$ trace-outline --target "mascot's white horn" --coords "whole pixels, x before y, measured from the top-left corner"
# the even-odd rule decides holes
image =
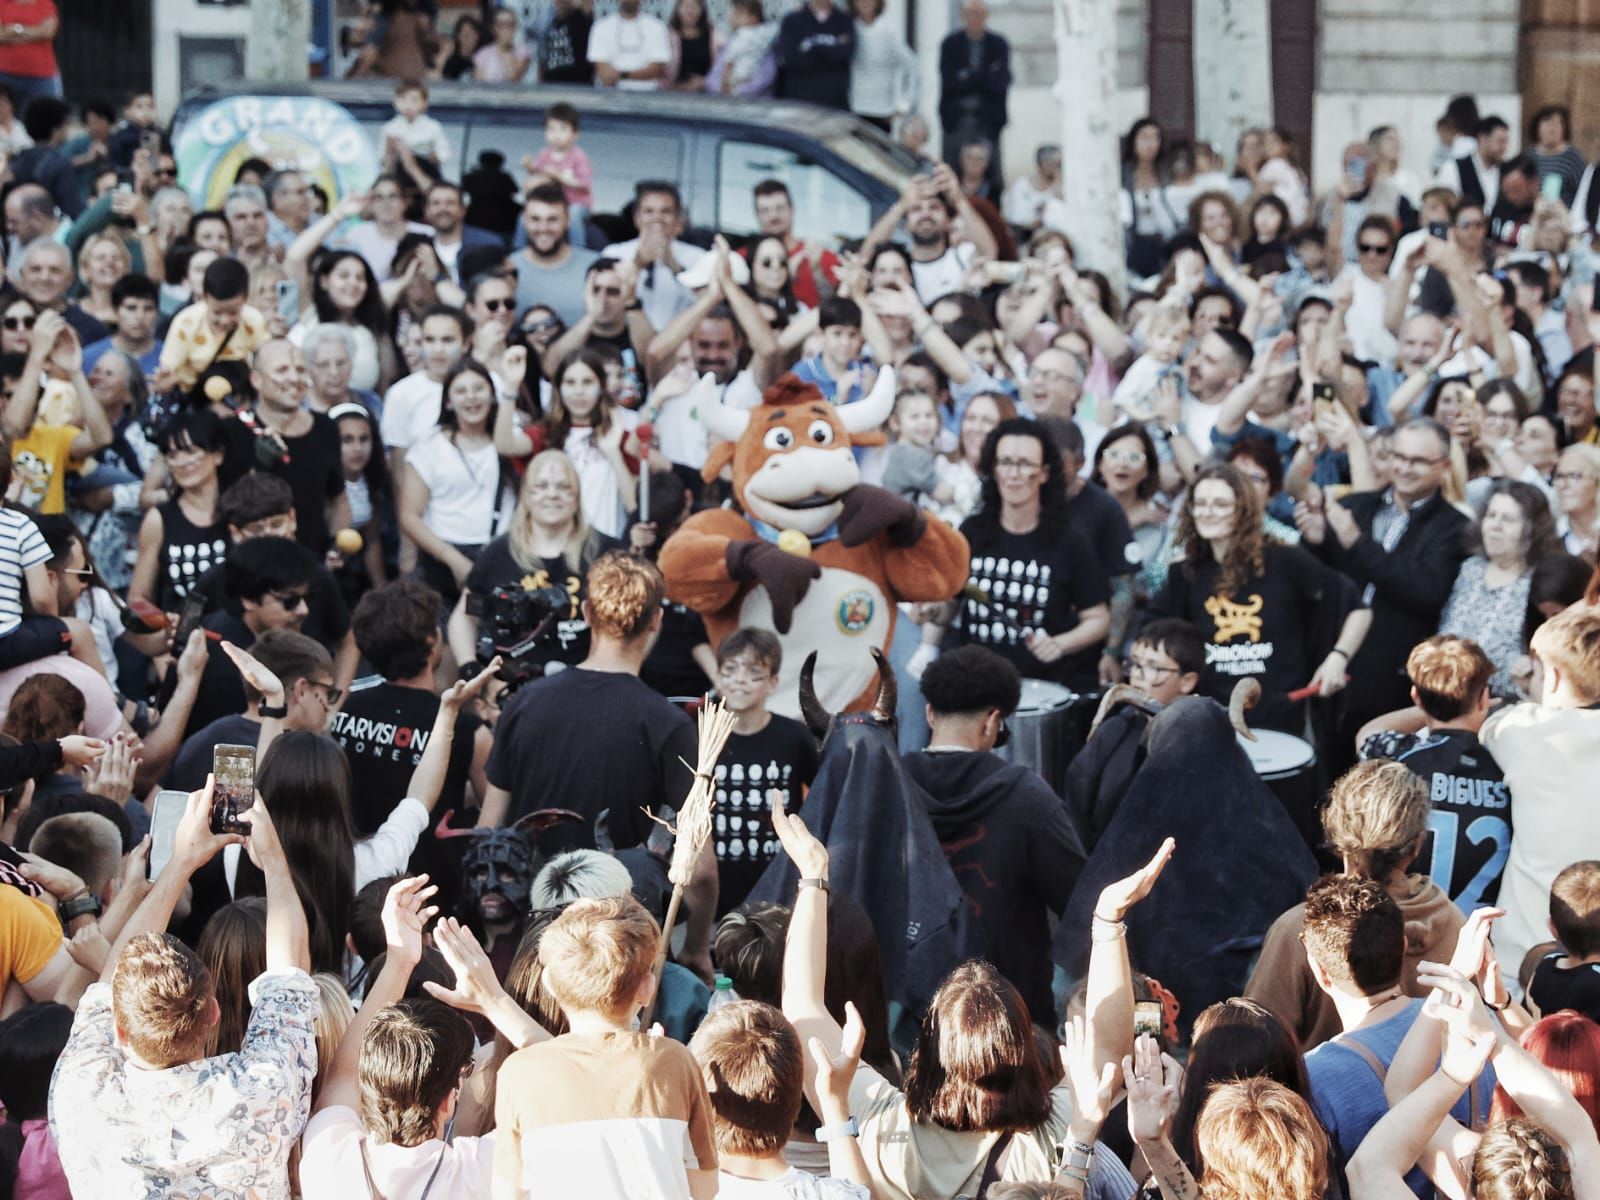
[[[701,376],[694,388],[702,422],[713,436],[727,442],[738,442],[748,425],[750,412],[727,406],[718,395],[715,377],[710,372]]]
[[[837,412],[844,427],[853,435],[877,430],[883,427],[893,410],[895,395],[895,371],[887,366],[879,371],[874,386],[868,396],[858,402],[838,407]]]

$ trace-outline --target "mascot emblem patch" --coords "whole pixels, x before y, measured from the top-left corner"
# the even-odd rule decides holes
[[[873,617],[875,609],[875,602],[872,596],[867,590],[858,588],[847,592],[840,598],[836,610],[836,622],[841,632],[848,634],[858,634],[867,628]]]

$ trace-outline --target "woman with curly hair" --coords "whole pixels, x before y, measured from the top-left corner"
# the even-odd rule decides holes
[[[1084,692],[1097,686],[1097,661],[1109,628],[1109,587],[1083,534],[1068,525],[1066,484],[1059,449],[1048,431],[1035,421],[1016,418],[1001,422],[987,435],[980,460],[981,496],[979,511],[960,526],[971,548],[970,587],[959,619],[961,644],[983,644],[1010,660],[1025,677],[1050,680]]]
[[[1211,647],[1200,690],[1225,703],[1237,680],[1254,677],[1262,684],[1262,698],[1251,716],[1254,724],[1299,735],[1305,727],[1304,701],[1290,701],[1288,693],[1312,683],[1327,697],[1345,686],[1348,663],[1359,649],[1371,621],[1370,609],[1359,607],[1352,584],[1302,550],[1266,538],[1260,494],[1234,465],[1216,465],[1200,470],[1179,511],[1177,538],[1185,553],[1151,606],[1150,615],[1177,617],[1193,622]]]

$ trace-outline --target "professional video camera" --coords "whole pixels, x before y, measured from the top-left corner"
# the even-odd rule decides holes
[[[502,667],[496,676],[513,689],[539,672],[535,652],[554,632],[557,624],[571,609],[571,597],[565,589],[557,587],[526,589],[516,585],[495,587],[486,594],[468,592],[466,612],[478,620],[477,657],[485,663],[497,655],[502,658]]]

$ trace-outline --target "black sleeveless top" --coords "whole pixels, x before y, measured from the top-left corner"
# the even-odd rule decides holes
[[[171,500],[158,507],[163,523],[162,561],[157,600],[165,611],[176,611],[193,587],[210,568],[223,562],[228,544],[227,524],[221,520],[204,527],[196,525],[183,512],[178,500]]]

